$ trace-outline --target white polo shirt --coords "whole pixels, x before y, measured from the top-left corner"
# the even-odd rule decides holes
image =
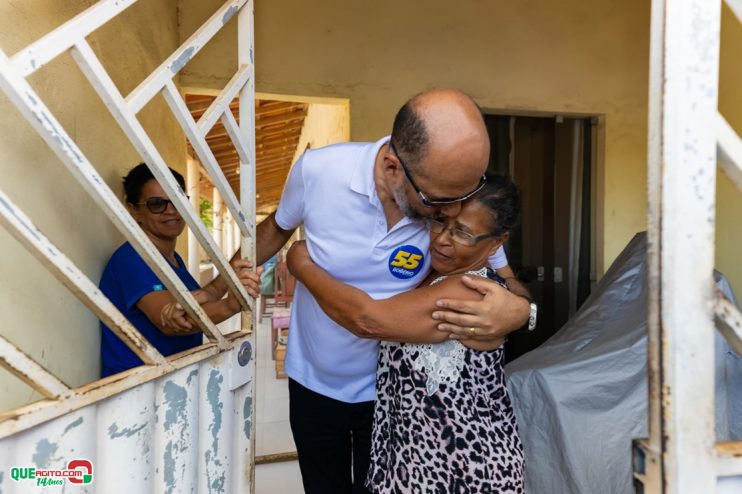
[[[384,211],[377,195],[374,180],[374,163],[378,151],[390,138],[386,137],[374,143],[344,143],[307,151],[292,167],[274,219],[281,228],[290,230],[304,224],[307,246],[313,260],[334,277],[366,292],[374,299],[383,299],[414,288],[426,277],[430,268],[429,249],[429,234],[425,222],[403,218],[388,232]],[[285,359],[285,371],[290,377],[311,390],[340,401],[351,403],[374,400],[378,341],[358,338],[334,322],[326,315],[303,285],[298,283],[295,291],[291,315],[288,347]],[[496,268],[508,264],[499,250],[497,258],[492,258]]]

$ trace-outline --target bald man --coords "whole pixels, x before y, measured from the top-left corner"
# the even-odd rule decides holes
[[[480,109],[472,99],[456,90],[434,90],[413,97],[396,114],[391,136],[372,143],[345,143],[307,151],[292,168],[277,211],[257,227],[257,263],[266,261],[285,244],[298,226],[304,225],[308,249],[314,261],[336,278],[364,290],[375,299],[386,298],[414,288],[429,274],[429,232],[423,219],[439,215],[456,216],[463,201],[482,187],[489,158],[489,138]],[[290,419],[305,490],[308,494],[366,492],[364,484],[369,462],[378,343],[386,334],[354,334],[333,322],[320,308],[310,293],[299,283],[294,296],[285,366],[289,379]],[[453,338],[497,339],[523,326],[529,318],[529,301],[485,280],[467,281],[485,296],[481,302],[445,300],[439,302],[440,311],[432,315],[441,321],[440,330],[449,331]],[[492,260],[493,266],[511,273],[503,256]]]

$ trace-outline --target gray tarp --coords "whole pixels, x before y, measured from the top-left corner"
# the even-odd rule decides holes
[[[506,368],[510,393],[513,400],[526,457],[526,493],[532,494],[632,494],[631,440],[647,436],[647,268],[645,260],[646,234],[636,235],[609,269],[577,314],[543,345],[510,363]],[[742,439],[742,361],[716,331],[717,440]],[[717,276],[720,288],[734,301],[730,286],[723,277]]]

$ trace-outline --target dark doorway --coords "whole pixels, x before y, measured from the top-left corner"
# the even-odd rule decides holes
[[[537,328],[532,332],[520,331],[510,336],[506,345],[506,362],[535,348],[556,333],[589,295],[591,279],[592,214],[593,136],[593,118],[519,117],[487,114],[486,119],[492,145],[489,172],[511,176],[520,189],[522,210],[520,226],[512,233],[506,249],[509,262],[517,277],[526,285],[539,307]]]

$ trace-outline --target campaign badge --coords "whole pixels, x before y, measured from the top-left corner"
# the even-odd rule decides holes
[[[414,277],[420,272],[424,263],[424,254],[420,249],[412,245],[403,245],[395,249],[390,256],[388,264],[391,274],[397,278],[402,279],[408,279]]]

